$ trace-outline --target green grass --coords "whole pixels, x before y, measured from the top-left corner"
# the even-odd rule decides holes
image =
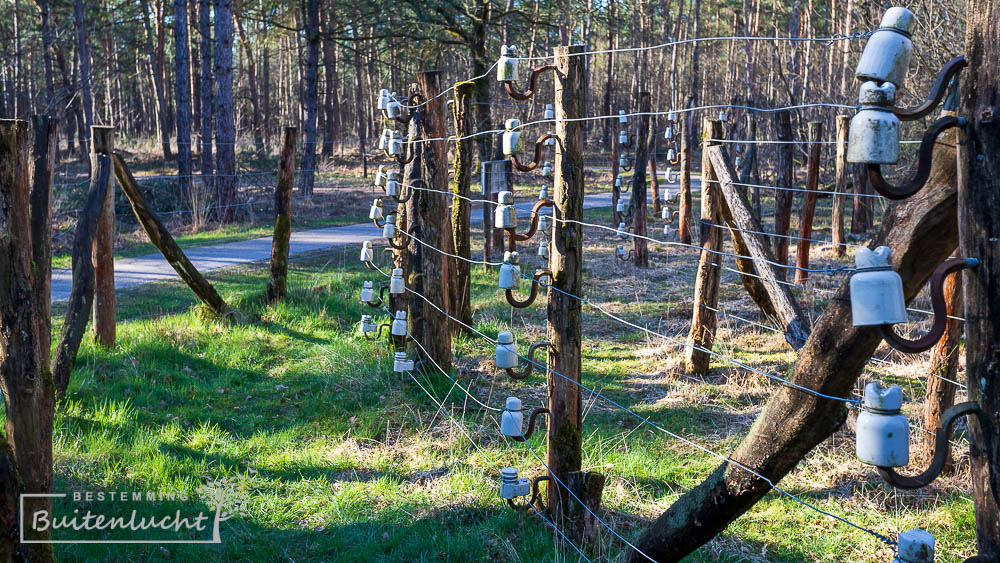
[[[249,321],[235,326],[206,318],[185,285],[163,282],[139,287],[120,297],[117,347],[104,351],[85,339],[66,399],[56,419],[56,491],[181,491],[192,495],[207,477],[243,475],[251,491],[247,514],[223,523],[221,545],[60,545],[56,552],[63,560],[336,561],[513,561],[578,560],[572,549],[554,545],[552,533],[534,513],[513,512],[498,499],[496,467],[516,466],[528,477],[545,472],[531,450],[545,458],[544,431],[523,445],[503,440],[492,417],[438,372],[413,376],[435,397],[433,401],[413,380],[395,375],[385,350],[357,334],[356,321],[371,310],[357,302],[362,280],[382,281],[358,263],[356,246],[311,255],[293,263],[287,300],[274,306],[261,303],[268,268],[261,265],[211,275],[223,296],[247,314]],[[665,428],[725,455],[733,450],[774,386],[763,378],[741,374],[719,361],[708,378],[690,378],[677,370],[681,347],[648,339],[584,307],[583,383]],[[634,417],[584,392],[584,466],[607,474],[603,518],[631,542],[646,524],[714,469],[720,460],[642,424]],[[904,495],[881,484],[876,474],[853,459],[852,436],[844,430],[810,454],[781,486],[819,507],[890,536],[913,527],[926,527],[938,537],[939,561],[958,561],[971,554],[974,538],[971,507],[959,486],[947,485],[924,496]],[[891,552],[872,536],[836,522],[780,494],[772,493],[689,560],[694,561],[888,561]],[[588,229],[587,294],[634,322],[662,322],[661,331],[683,336],[689,314],[694,252],[653,245],[654,270],[639,271],[612,258],[617,237]],[[491,367],[492,348],[480,339],[462,335],[455,340],[455,377],[482,402],[499,408],[507,395],[518,395],[531,409],[545,401],[545,377],[538,373],[521,382],[498,376]],[[491,336],[506,327],[515,331],[521,351],[544,334],[544,300],[512,315],[496,288],[495,273],[472,268],[476,327]],[[787,369],[794,358],[777,336],[721,321],[716,350],[769,370]],[[597,560],[616,558],[624,545],[605,531],[587,554]],[[742,291],[734,274],[723,275],[723,302],[738,303]],[[610,209],[587,211],[588,219],[610,223]],[[184,504],[166,502],[157,510],[166,515]],[[533,267],[538,258],[523,253],[522,268]]]

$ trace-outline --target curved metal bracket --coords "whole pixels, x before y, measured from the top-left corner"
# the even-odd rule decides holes
[[[400,204],[406,203],[412,197],[413,189],[413,185],[417,182],[423,183],[423,178],[416,178],[411,180],[412,183],[408,185],[403,182],[400,182],[400,193],[406,192],[405,197],[401,196],[392,196],[395,201]]]
[[[954,77],[968,65],[964,56],[958,56],[949,61],[938,74],[926,100],[915,107],[894,109],[893,113],[902,121],[910,121],[922,118],[930,114],[940,103],[946,94],[948,86]]]
[[[630,157],[626,157],[626,165],[620,166],[620,169],[626,172],[628,172],[632,170],[634,166],[634,158]]]
[[[960,416],[975,415],[978,419],[983,432],[985,443],[992,443],[993,428],[989,420],[978,404],[972,401],[958,404],[945,411],[935,433],[935,444],[932,460],[928,468],[917,476],[907,476],[897,473],[894,467],[877,467],[879,474],[886,482],[894,487],[902,489],[914,489],[926,486],[935,480],[943,469],[950,449],[950,437],[953,425]],[[1000,491],[992,487],[995,500],[1000,504]]]
[[[669,160],[668,158],[667,162],[669,165],[673,165],[675,166],[680,164],[680,152],[678,151],[676,155],[674,160]]]
[[[504,87],[509,96],[518,101],[525,101],[531,98],[537,92],[537,84],[539,75],[547,71],[555,71],[557,66],[551,65],[544,65],[531,70],[528,82],[529,85],[528,90],[522,92],[517,90],[512,81],[503,81]]]
[[[533,344],[529,349],[527,356],[528,361],[525,366],[520,372],[515,370],[512,368],[505,368],[505,372],[513,379],[519,380],[527,378],[532,374],[535,362],[534,356],[537,349],[541,347],[547,347],[551,344],[547,341],[541,341]]]
[[[668,220],[664,220],[665,224],[672,224],[676,221],[674,219],[679,220],[679,210],[676,210],[671,213],[670,217],[672,217]]]
[[[378,303],[367,302],[366,305],[373,308],[378,308],[386,306],[385,297],[385,292],[389,289],[389,285],[384,285],[380,287],[378,298]]]
[[[407,243],[403,242],[404,243],[397,243],[392,239],[386,239],[387,244],[394,250],[402,250],[407,247]],[[403,233],[408,234],[409,233]]]
[[[634,260],[634,249],[629,249],[628,253],[624,256],[616,253],[616,258],[623,262],[628,262]]]
[[[375,337],[368,336],[368,333],[363,333],[364,337],[369,340],[375,341],[381,339],[383,330],[387,329],[387,328],[391,330],[391,324],[387,323],[382,323],[378,328],[377,332]]]
[[[515,229],[504,229],[507,233],[509,242],[509,250],[514,251],[517,249],[513,242],[521,242],[529,240],[536,234],[539,221],[539,211],[545,207],[554,207],[555,203],[552,199],[538,200],[533,206],[531,212],[531,222],[529,228],[525,233],[520,235],[516,234]]]
[[[508,157],[514,168],[519,171],[526,172],[532,171],[540,164],[542,151],[544,148],[544,142],[551,138],[556,138],[556,136],[549,133],[543,135],[536,141],[535,146],[534,160],[527,164],[523,164],[518,160],[517,156],[512,154]]]
[[[547,269],[537,269],[533,277],[530,294],[525,300],[519,301],[514,295],[514,289],[507,289],[505,293],[507,301],[510,305],[516,308],[525,308],[533,304],[537,297],[539,284],[538,281],[543,277],[552,277],[551,271]]]
[[[532,484],[532,494],[530,498],[523,507],[518,506],[512,499],[506,499],[510,507],[515,510],[527,509],[531,504],[533,506],[539,495],[539,482],[547,482],[551,480],[550,476],[546,475],[544,476],[538,476],[533,479]]]
[[[888,183],[882,176],[880,164],[868,164],[868,178],[873,188],[886,198],[893,200],[899,200],[908,198],[920,190],[925,184],[929,177],[931,169],[933,150],[937,137],[946,130],[955,127],[964,127],[967,123],[965,118],[947,116],[939,119],[926,131],[922,139],[918,153],[917,168],[916,173],[899,186],[894,186]]]
[[[619,145],[626,149],[630,149],[634,147],[635,145],[636,138],[636,134],[634,132],[632,135],[628,137],[628,141],[626,143],[622,143]]]
[[[419,139],[413,140],[407,140],[404,144],[404,154],[406,151],[406,147],[409,147],[409,156],[405,157],[401,155],[392,156],[400,165],[404,165],[408,164],[414,160],[416,151],[414,141]]]
[[[930,282],[931,301],[934,318],[931,330],[925,335],[915,340],[909,340],[901,337],[895,333],[891,325],[879,325],[880,333],[890,347],[905,353],[918,353],[928,350],[939,341],[947,327],[948,313],[945,301],[943,285],[946,277],[961,270],[978,266],[980,260],[973,258],[951,258],[940,265],[934,270]]]
[[[535,429],[536,420],[539,415],[546,414],[550,414],[550,410],[547,408],[538,408],[533,410],[530,416],[529,421],[528,431],[519,436],[510,437],[513,441],[524,442],[529,440]]]

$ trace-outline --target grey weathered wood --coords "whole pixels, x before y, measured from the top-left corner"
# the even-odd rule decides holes
[[[687,373],[704,375],[708,373],[717,322],[716,312],[720,279],[720,253],[722,249],[722,230],[714,226],[722,222],[722,198],[708,150],[715,142],[710,140],[722,138],[722,125],[720,121],[706,118],[703,124],[703,134],[701,200],[700,244],[702,248],[696,273],[692,319],[685,352],[685,368]]]
[[[632,212],[633,233],[638,236],[633,237],[633,253],[634,265],[640,267],[649,267],[647,240],[643,237],[647,236],[647,200],[646,177],[647,165],[649,158],[650,113],[651,99],[650,93],[642,91],[639,95],[639,114],[636,119],[636,150],[630,200]]]
[[[691,153],[689,135],[686,129],[688,120],[682,116],[676,123],[676,138],[680,139],[679,162],[679,181],[680,185],[679,192],[678,240],[685,244],[692,243],[691,225],[693,216],[692,209],[691,170]]]
[[[33,258],[35,269],[34,301],[39,318],[44,319],[47,326],[51,315],[51,297],[50,293],[51,279],[51,200],[57,149],[57,120],[48,116],[39,115],[34,117],[34,135],[32,157],[33,164],[32,183],[30,198],[31,212],[31,231]],[[49,361],[51,338],[49,330],[39,330],[39,350],[41,363],[48,365]]]
[[[1000,561],[1000,510],[992,493],[1000,490],[1000,364],[997,357],[1000,346],[1000,258],[996,236],[1000,233],[1000,140],[1000,43],[1000,0],[966,0],[966,51],[969,67],[963,74],[961,115],[968,118],[967,137],[959,143],[958,204],[961,255],[981,260],[979,267],[963,273],[966,310],[966,370],[969,399],[980,404],[993,431],[991,443],[986,443],[978,420],[969,419],[973,491],[978,551],[981,556]]]
[[[194,266],[160,220],[150,208],[140,190],[138,185],[121,156],[114,153],[113,158],[115,175],[129,201],[137,219],[149,239],[158,249],[167,261],[195,294],[209,309],[212,313],[221,318],[229,318],[235,313],[217,292],[214,287]]]
[[[471,212],[471,205],[468,198],[471,194],[472,164],[475,147],[472,139],[462,139],[473,133],[475,128],[475,118],[473,102],[475,94],[475,82],[468,81],[456,85],[454,92],[454,106],[453,111],[456,136],[460,139],[455,142],[453,162],[454,176],[452,190],[455,195],[452,199],[452,225],[455,254],[466,260],[456,260],[454,278],[454,282],[451,286],[451,299],[454,306],[454,316],[466,324],[472,326],[471,293],[471,263],[467,261],[471,256],[471,238],[470,234]]]
[[[788,256],[790,221],[794,192],[786,189],[777,191],[775,195],[774,232],[777,236],[773,237],[772,247],[776,261],[782,264],[788,264]],[[794,147],[792,143],[792,132],[789,111],[778,111],[777,138],[785,143],[778,145],[778,165],[777,186],[787,188],[794,187]],[[782,268],[779,274],[784,281],[786,272]]]
[[[731,226],[740,229],[749,253],[754,259],[754,266],[774,308],[774,312],[784,327],[786,340],[796,350],[802,347],[809,335],[809,327],[808,320],[802,311],[787,285],[781,282],[779,269],[765,237],[762,225],[753,213],[751,205],[746,196],[734,183],[737,174],[731,163],[724,147],[716,145],[707,149],[717,178],[731,215]]]

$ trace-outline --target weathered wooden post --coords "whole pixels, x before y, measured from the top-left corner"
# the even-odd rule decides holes
[[[550,291],[547,309],[548,365],[548,407],[551,413],[548,428],[547,464],[552,474],[568,487],[595,512],[599,509],[604,481],[603,475],[582,472],[582,413],[580,388],[574,382],[581,382],[582,311],[581,307],[583,234],[581,224],[554,221],[550,251],[550,267],[553,273],[552,285],[557,291]],[[557,142],[554,173],[554,217],[563,220],[582,220],[584,192],[583,139],[583,121],[573,121],[585,116],[584,57],[575,54],[584,52],[582,44],[555,48],[556,79],[555,90],[555,109]],[[573,536],[585,538],[595,533],[593,522],[584,517],[586,510],[554,480],[548,485],[547,502],[555,523]]]
[[[848,165],[846,159],[847,145],[850,117],[846,115],[838,115],[836,119],[836,134],[835,191],[840,193],[834,196],[832,218],[832,241],[834,246],[833,250],[835,257],[843,257],[846,252],[844,225],[845,195],[840,195],[847,191],[847,183]]]
[[[451,368],[451,345],[450,320],[438,308],[448,313],[453,311],[450,301],[449,285],[454,267],[444,253],[453,248],[452,232],[447,199],[448,181],[447,153],[448,149],[447,132],[445,125],[443,102],[439,96],[441,70],[417,72],[416,79],[425,101],[423,118],[420,123],[424,154],[421,160],[421,176],[426,187],[438,192],[425,191],[420,194],[413,219],[420,227],[421,241],[435,248],[422,248],[420,259],[420,266],[423,294],[434,306],[423,307],[419,317],[412,319],[414,330],[412,335],[423,347],[428,357],[445,371]]]
[[[688,244],[692,243],[691,227],[692,217],[691,165],[690,167],[691,154],[689,134],[687,130],[687,118],[683,116],[675,122],[678,129],[676,134],[680,141],[679,160],[680,171],[679,176],[680,187],[679,196],[678,235],[680,243]],[[704,179],[701,186],[704,191]]]
[[[619,166],[620,143],[617,134],[612,136],[611,151],[611,169],[612,191],[612,200],[611,205],[613,226],[617,226],[623,219],[617,211],[617,204],[620,198],[621,194],[620,188],[615,185],[617,177],[621,173]],[[616,119],[613,123],[617,124],[619,123]]]
[[[872,210],[869,201],[872,198],[866,195],[872,193],[867,174],[867,167],[863,164],[856,164],[851,167],[854,177],[853,185],[854,183],[853,207],[851,229],[851,234],[861,234],[865,233],[870,229],[871,223],[871,214]]]
[[[34,299],[36,310],[40,318],[51,319],[51,199],[58,140],[57,133],[57,120],[46,115],[35,115],[34,120],[34,134],[32,158],[33,162],[32,188],[30,197],[32,250],[35,269]],[[39,335],[39,346],[40,362],[49,365],[50,355],[51,335],[49,330],[40,330]]]
[[[95,293],[93,311],[93,327],[96,341],[101,347],[110,348],[114,346],[116,335],[116,305],[114,263],[115,226],[116,220],[114,206],[115,197],[112,181],[110,177],[103,210],[98,223],[94,241],[93,258],[95,273]],[[114,148],[114,126],[92,126],[92,152],[112,157]]]
[[[774,231],[776,235],[773,239],[774,256],[779,263],[788,264],[789,233],[791,212],[793,202],[794,192],[789,190],[794,186],[794,146],[792,142],[792,131],[789,111],[778,112],[777,135],[778,140],[783,142],[778,147],[778,165],[777,186],[782,189],[777,190],[775,196]],[[780,274],[783,281],[785,277],[785,270],[780,268]]]
[[[275,195],[275,224],[273,236],[269,280],[265,299],[271,302],[285,298],[291,224],[290,210],[291,204],[291,191],[293,186],[296,166],[296,127],[284,127]]]
[[[704,375],[708,373],[711,355],[706,351],[712,349],[717,323],[716,309],[718,304],[718,296],[721,268],[715,264],[721,263],[722,230],[713,226],[721,223],[722,194],[712,164],[708,149],[716,143],[711,139],[722,139],[722,121],[705,118],[703,126],[703,148],[701,192],[701,207],[700,240],[701,250],[696,276],[694,301],[691,324],[685,354],[685,368],[688,373]]]
[[[472,321],[471,302],[471,264],[467,261],[471,256],[470,224],[471,220],[471,206],[468,199],[471,193],[472,167],[473,155],[476,149],[473,139],[461,139],[475,132],[475,116],[473,105],[476,89],[475,82],[467,81],[456,85],[454,92],[454,115],[456,139],[453,168],[454,172],[452,207],[452,225],[455,254],[465,259],[456,259],[451,298],[454,308],[453,316],[471,326]]]
[[[406,287],[423,295],[422,277],[420,275],[422,245],[409,237],[404,237],[406,248],[394,253],[394,267],[402,269],[406,277]],[[422,240],[421,227],[416,221],[417,207],[424,191],[408,188],[406,193],[408,198],[406,202],[398,205],[397,229],[406,233],[413,233]],[[424,144],[416,141],[411,147],[413,159],[402,166],[403,183],[408,186],[422,187],[421,173]],[[392,311],[407,309],[411,331],[414,327],[413,319],[419,316],[424,304],[423,300],[412,296],[408,291],[401,295],[391,297]],[[412,141],[420,138],[422,122],[424,118],[423,106],[413,110],[407,130],[407,137]],[[411,95],[419,90],[414,83],[408,91]]]
[[[808,154],[806,191],[799,217],[799,235],[796,253],[796,262],[795,283],[802,284],[808,280],[808,272],[804,270],[809,267],[809,254],[817,196],[821,151],[822,123],[813,121],[808,123],[808,130],[809,150]]]
[[[997,40],[1000,24],[1000,0],[966,0],[966,56],[970,67],[963,73],[961,115],[968,119],[967,138],[958,142],[958,208],[961,255],[981,260],[979,267],[967,271],[963,274],[966,311],[966,369],[969,400],[978,402],[993,429],[991,442],[986,444],[980,423],[976,418],[969,419],[973,490],[979,555],[990,560],[1000,559],[1000,513],[992,492],[1000,489],[1000,365],[997,361],[997,351],[1000,347],[1000,256],[997,240],[1000,226],[1000,122],[1000,44]]]
[[[651,97],[649,92],[640,92],[639,97],[639,115],[636,120],[637,124],[636,133],[636,148],[634,168],[635,172],[632,181],[631,207],[633,216],[633,230],[637,237],[633,237],[634,253],[634,264],[639,267],[648,267],[648,244],[644,238],[647,234],[647,216],[646,212],[647,204],[646,175],[647,163],[649,159],[650,111]]]
[[[661,204],[658,174],[656,165],[657,147],[658,142],[654,124],[650,133],[649,156],[649,185],[651,192],[653,217],[660,217],[662,208]]]
[[[41,316],[33,301],[37,270],[32,249],[31,205],[33,199],[29,182],[28,122],[23,120],[0,120],[0,221],[3,231],[0,241],[0,310],[0,376],[6,423],[5,437],[0,441],[0,518],[4,523],[5,532],[0,540],[0,557],[9,560],[22,559],[54,561],[51,544],[45,542],[51,535],[32,526],[18,530],[29,519],[21,517],[42,510],[51,511],[51,498],[21,497],[22,493],[51,493],[53,484],[52,434],[54,406],[54,391],[48,364],[41,359],[48,357],[48,350],[40,354],[40,332],[50,331],[50,318]],[[22,544],[18,538],[42,542]]]

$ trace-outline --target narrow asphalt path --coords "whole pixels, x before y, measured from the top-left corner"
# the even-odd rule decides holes
[[[185,253],[199,271],[203,273],[244,264],[269,260],[272,242],[270,236],[246,240],[185,249]],[[360,244],[366,240],[378,240],[381,236],[381,229],[376,228],[371,222],[360,224],[300,231],[291,233],[290,248],[291,256],[348,244]],[[115,260],[115,288],[121,290],[146,283],[178,278],[177,274],[160,253],[155,253],[142,256]],[[72,287],[72,273],[70,269],[55,269],[52,274],[51,294],[53,302],[68,300]],[[584,209],[607,207],[611,205],[611,195],[607,193],[586,195],[584,203]],[[516,204],[517,209],[524,217],[535,203],[530,201]],[[475,205],[471,219],[473,224],[482,223],[482,211]],[[700,189],[700,180],[692,177],[692,190]],[[666,190],[672,194],[676,192],[678,185],[664,185]]]

